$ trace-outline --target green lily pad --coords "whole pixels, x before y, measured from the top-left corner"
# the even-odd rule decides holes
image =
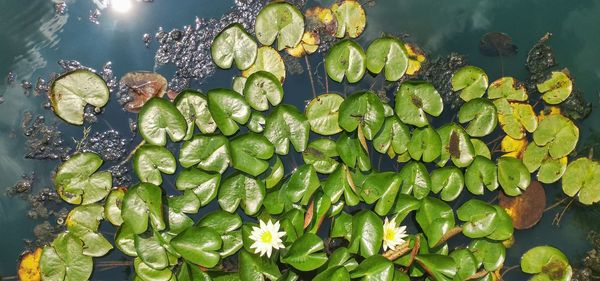
[[[149,266],[143,262],[140,258],[136,258],[133,263],[134,267],[136,280],[140,280],[145,281],[147,280],[166,281],[172,280],[173,276],[173,272],[170,268],[166,268],[159,270],[154,269]]]
[[[70,211],[65,221],[66,221],[67,230],[83,241],[83,254],[87,256],[98,257],[103,256],[110,251],[113,247],[103,235],[99,233],[98,228],[100,221],[104,219],[103,215],[104,209],[101,205],[94,204],[90,204],[76,207]]]
[[[539,92],[543,94],[542,98],[546,103],[551,104],[558,104],[564,101],[569,97],[572,92],[573,88],[573,84],[571,80],[568,75],[564,72],[560,71],[553,71],[549,79],[541,83],[536,85]]]
[[[404,165],[400,171],[400,175],[403,181],[402,186],[401,193],[409,195],[409,194],[413,194],[414,197],[418,199],[422,199],[426,197],[431,189],[431,179],[427,169],[424,164],[420,162],[413,161],[405,165]]]
[[[325,58],[325,66],[328,76],[333,80],[341,83],[345,76],[349,83],[355,83],[361,80],[366,71],[366,54],[360,45],[350,40],[342,40],[331,47]]]
[[[400,88],[396,94],[395,112],[403,123],[413,125],[419,127],[423,127],[429,124],[426,113],[436,117],[442,113],[443,109],[443,105],[442,98],[431,83],[410,81],[401,84]]]
[[[222,241],[220,235],[215,231],[209,228],[203,227],[190,227],[185,231],[173,238],[171,242],[172,247],[187,261],[209,268],[216,266],[220,260],[220,256],[218,252],[222,245]]]
[[[243,96],[232,90],[228,89],[213,89],[208,92],[208,108],[217,126],[226,137],[235,134],[239,129],[238,124],[244,124],[249,120],[251,113],[251,108],[246,102]]]
[[[84,69],[80,69],[69,72],[60,76],[53,81],[50,87],[49,96],[52,107],[55,113],[62,119],[71,124],[78,125],[83,125],[84,110],[88,104],[100,109],[108,103],[110,91],[106,83],[99,75]]]
[[[438,164],[440,166],[444,166],[446,162],[450,159],[455,166],[462,168],[469,166],[475,158],[475,151],[469,136],[461,126],[454,123],[450,123],[443,126],[437,130],[441,140],[442,146],[440,157]]]
[[[293,106],[282,104],[275,108],[267,118],[264,136],[274,145],[276,154],[285,155],[289,152],[289,143],[291,142],[297,152],[301,152],[305,150],[307,146],[310,130],[310,125],[306,117]]]
[[[463,100],[467,102],[473,99],[482,97],[488,87],[488,77],[485,72],[481,69],[477,67],[471,66],[465,66],[458,70],[452,77],[451,82],[453,91],[460,91],[460,96]]]
[[[202,93],[191,90],[184,90],[183,92],[179,93],[174,101],[176,108],[181,112],[187,123],[187,131],[184,140],[188,140],[193,136],[194,132],[195,126],[204,134],[209,134],[214,132],[217,127],[208,109],[208,102],[206,97]]]
[[[352,231],[350,243],[348,247],[349,251],[360,255],[366,258],[378,254],[380,249],[381,249],[383,236],[383,222],[375,213],[369,210],[363,210],[353,216],[352,221]]]
[[[250,119],[247,124],[248,129],[252,132],[257,133],[262,133],[266,124],[266,119],[264,115],[262,113],[254,111],[251,115]]]
[[[457,270],[457,266],[454,259],[446,255],[436,254],[420,254],[415,257],[415,260],[425,269],[428,274],[436,280],[451,280],[456,274]]]
[[[538,126],[538,121],[531,105],[517,102],[509,103],[507,99],[503,98],[494,101],[494,105],[496,106],[498,117],[498,121],[505,133],[514,139],[522,139],[525,135],[525,131],[530,132],[534,132]]]
[[[135,248],[134,241],[136,236],[133,232],[132,227],[127,224],[122,224],[117,230],[114,241],[117,248],[124,254],[133,257],[137,257],[137,252]]]
[[[412,196],[404,194],[398,194],[397,199],[396,197],[396,202],[391,212],[393,214],[392,219],[399,224],[403,222],[404,220],[410,213],[419,209],[421,205],[421,200],[417,199]]]
[[[249,33],[248,34],[242,25],[235,22],[227,27],[216,36],[211,45],[211,55],[213,60],[218,67],[226,69],[230,68],[235,60],[236,67],[241,70],[244,70],[248,68],[255,62],[257,55],[257,45]]]
[[[498,180],[498,174],[497,170],[496,165],[492,160],[483,156],[478,155],[474,159],[470,166],[466,169],[465,174],[465,183],[467,190],[473,194],[478,195],[482,195],[484,192],[484,187],[491,191],[493,191],[497,189],[499,185]]]
[[[312,165],[317,172],[325,174],[330,174],[335,171],[339,164],[339,162],[332,158],[339,156],[338,155],[335,141],[328,139],[318,139],[317,141],[311,142],[302,154],[304,162],[307,164]]]
[[[454,251],[449,254],[450,257],[454,259],[457,269],[455,277],[455,280],[466,280],[477,272],[479,266],[478,265],[475,257],[468,249],[459,249]]]
[[[464,235],[470,238],[482,238],[487,236],[494,232],[497,226],[496,223],[497,215],[496,210],[492,205],[477,199],[471,199],[460,206],[457,210],[457,216],[460,220],[465,222],[462,227]]]
[[[579,129],[571,120],[561,115],[551,115],[544,118],[540,123],[538,128],[533,134],[533,139],[536,144],[540,146],[548,146],[550,156],[555,159],[566,156],[574,150],[577,144],[579,137]]]
[[[138,234],[145,232],[147,230],[149,221],[153,228],[158,231],[163,230],[166,226],[163,219],[162,202],[162,189],[159,187],[150,183],[141,183],[128,189],[123,200],[122,211],[122,216],[124,223],[130,226],[133,233]]]
[[[167,198],[167,204],[168,206],[166,215],[168,219],[168,234],[173,235],[177,235],[194,225],[194,221],[186,214],[197,214],[200,207],[200,199],[194,194],[193,190],[186,190],[182,195],[174,196]]]
[[[366,150],[361,144],[358,139],[350,137],[347,133],[342,133],[336,142],[336,147],[339,155],[341,159],[348,167],[353,168],[357,167],[362,171],[367,171],[371,169],[371,160]]]
[[[154,232],[149,233],[145,233],[140,235],[134,235],[134,246],[136,250],[137,255],[141,260],[145,264],[149,267],[155,270],[160,270],[164,269],[168,267],[170,263],[169,258],[169,254],[166,249],[163,245],[160,238],[158,233]]]
[[[315,170],[313,166],[305,164],[299,167],[293,172],[288,181],[284,184],[284,188],[285,194],[290,201],[294,203],[299,202],[301,199],[301,204],[304,205],[308,204],[313,193],[317,190],[320,185],[320,183]]]
[[[509,101],[527,101],[528,97],[524,84],[520,83],[512,77],[503,77],[491,83],[488,89],[488,99],[495,99],[504,98]]]
[[[511,157],[501,157],[497,159],[498,175],[498,180],[504,192],[505,193],[510,196],[516,196],[521,194],[521,190],[525,190],[529,186],[531,178],[530,174],[526,167],[521,160]]]
[[[239,256],[239,277],[241,281],[270,280],[279,280],[277,279],[282,276],[277,265],[273,260],[253,254],[245,250],[241,250]]]
[[[460,109],[458,115],[460,124],[470,122],[466,128],[466,132],[473,137],[481,137],[489,135],[496,128],[497,122],[497,115],[496,108],[493,103],[486,99],[482,98],[477,98],[471,100],[463,105]]]
[[[351,278],[362,278],[359,280],[368,281],[390,281],[394,280],[394,264],[390,261],[382,256],[378,255],[374,255],[367,258],[359,264],[357,268],[352,271]]]
[[[321,135],[333,135],[342,131],[341,130],[338,120],[340,106],[344,100],[344,98],[337,94],[333,94],[324,94],[316,97],[308,104],[305,110],[305,114],[310,125],[312,131]]]
[[[337,30],[334,35],[338,38],[343,38],[346,34],[351,38],[355,38],[359,36],[363,31],[365,27],[366,23],[366,17],[365,12],[360,3],[356,1],[346,0],[338,4],[334,4],[331,9],[334,12],[337,24]]]
[[[267,170],[269,166],[268,160],[274,155],[274,148],[267,138],[261,135],[253,133],[247,133],[232,140],[230,144],[231,149],[232,167],[238,170],[249,174],[253,176],[257,176]]]
[[[532,173],[539,169],[537,176],[538,180],[543,183],[553,183],[559,180],[563,175],[567,167],[567,156],[558,159],[554,159],[549,156],[548,150],[548,146],[540,147],[532,141],[527,147],[523,155],[523,163],[528,169],[530,173]]]
[[[420,208],[416,213],[416,218],[417,222],[422,229],[427,238],[428,245],[431,247],[435,246],[441,239],[443,235],[455,226],[454,212],[453,212],[452,208],[442,201],[436,198],[430,197],[425,197],[422,202]]]
[[[442,145],[440,137],[436,131],[432,127],[428,126],[421,128],[416,128],[413,130],[412,137],[408,145],[408,151],[411,158],[418,161],[421,160],[424,162],[432,162],[440,156],[442,149]]]
[[[286,48],[292,48],[299,44],[304,32],[304,18],[301,12],[294,6],[286,2],[273,2],[264,7],[259,13],[256,18],[255,31],[258,40],[261,44],[269,46],[273,44],[276,39],[277,41],[277,49],[280,51]]]
[[[345,267],[341,266],[336,266],[334,267],[330,267],[315,276],[312,280],[315,281],[337,281],[350,280],[350,275],[348,271]]]
[[[138,116],[138,126],[140,134],[147,143],[160,146],[164,146],[167,141],[167,135],[170,137],[171,141],[176,142],[180,141],[186,137],[187,131],[187,127],[185,118],[173,104],[168,101],[161,98],[154,97],[149,100],[142,108]]]
[[[348,132],[352,132],[360,127],[366,139],[372,140],[383,125],[385,116],[384,115],[384,108],[378,96],[371,92],[357,92],[347,97],[340,106],[339,111],[339,125]]]
[[[402,179],[397,172],[383,172],[381,173],[373,173],[367,176],[361,188],[360,194],[366,204],[372,204],[377,201],[378,201],[374,209],[377,214],[384,216],[391,210],[395,202],[396,197],[399,191]]]
[[[478,156],[482,156],[486,158],[491,159],[491,153],[489,148],[488,148],[486,143],[479,139],[471,138],[471,142],[473,145],[475,151],[475,155]]]
[[[315,234],[309,233],[305,233],[290,246],[288,252],[282,257],[282,261],[301,271],[311,271],[323,265],[328,259],[325,253],[321,252],[324,248],[324,244],[320,237]]]
[[[248,76],[243,92],[244,96],[248,104],[254,109],[260,111],[264,111],[269,109],[269,102],[272,106],[276,106],[282,101],[284,93],[281,83],[275,75],[265,71],[258,71]]]
[[[578,194],[578,199],[582,204],[590,205],[599,201],[600,201],[600,165],[598,162],[585,158],[579,158],[569,164],[562,179],[562,187],[565,194],[572,197]]]
[[[268,46],[263,46],[259,48],[258,47],[256,60],[252,66],[242,72],[242,76],[247,77],[254,73],[259,71],[263,71],[268,72],[274,75],[282,84],[285,79],[286,75],[285,65],[283,60],[280,54],[274,49]]]
[[[440,198],[445,201],[452,201],[456,199],[461,193],[464,187],[464,178],[463,174],[461,170],[455,167],[446,167],[438,169],[432,171],[431,176],[432,187],[431,191],[436,194],[441,192]]]
[[[247,77],[241,76],[236,76],[233,78],[232,85],[232,89],[240,94],[244,95],[243,94],[243,91],[245,87],[245,84],[247,80]]]
[[[396,38],[389,37],[385,37],[374,40],[369,46],[366,53],[367,57],[367,69],[373,73],[378,74],[385,69],[385,78],[389,81],[397,81],[404,75],[408,67],[408,56],[404,48],[404,44]]]
[[[196,168],[189,168],[178,173],[175,184],[176,188],[183,191],[190,190],[194,193],[199,200],[200,207],[208,204],[216,197],[219,186],[221,175],[217,173],[208,173]]]
[[[274,187],[283,179],[285,171],[285,168],[282,161],[281,160],[278,156],[275,156],[275,162],[270,168],[268,171],[267,175],[264,180],[266,188],[269,189]]]
[[[559,250],[550,246],[538,246],[527,251],[521,258],[521,268],[524,273],[537,274],[530,280],[568,281],[566,280],[571,280],[572,273],[572,269],[566,256]]]
[[[97,202],[105,198],[108,194],[112,186],[112,177],[111,173],[107,171],[101,172],[96,171],[102,166],[103,161],[97,154],[89,152],[74,154],[67,161],[60,165],[54,179],[54,184],[58,193],[63,200],[71,204],[88,204]]]
[[[266,193],[265,187],[263,182],[255,179],[244,174],[235,174],[223,180],[221,184],[218,196],[218,202],[222,209],[233,214],[240,204],[246,215],[253,215],[257,213],[262,205],[262,203]]]
[[[325,194],[328,195],[332,203],[337,203],[340,199],[343,194],[344,196],[344,201],[346,205],[352,206],[356,205],[360,202],[360,198],[353,189],[347,179],[350,177],[347,166],[343,165],[339,165],[337,169],[331,174],[328,177],[322,184],[322,189]]]
[[[412,140],[408,126],[401,122],[397,116],[388,116],[385,120],[377,135],[373,139],[373,146],[376,151],[380,153],[388,153],[392,152],[396,154],[402,154],[408,151],[409,143]]]
[[[163,181],[161,173],[172,174],[175,172],[177,165],[175,158],[169,150],[161,146],[151,145],[143,145],[142,147],[138,148],[133,158],[133,168],[140,181],[160,185]]]
[[[183,143],[179,153],[179,162],[183,167],[188,168],[196,165],[200,169],[219,173],[223,173],[227,168],[231,161],[229,143],[228,139],[226,137],[217,135],[196,135],[190,140]]]
[[[468,245],[468,249],[472,252],[476,259],[478,264],[483,267],[486,271],[491,272],[501,268],[503,266],[506,255],[506,250],[501,242],[494,242],[486,240],[474,240]]]
[[[104,205],[104,216],[109,222],[115,226],[120,226],[123,222],[121,215],[122,203],[126,190],[125,188],[117,188],[112,190],[111,190],[106,199]]]
[[[83,242],[70,233],[66,232],[58,235],[50,245],[44,247],[40,260],[41,277],[45,280],[88,280],[91,275],[93,268],[93,262],[92,257],[83,255]]]

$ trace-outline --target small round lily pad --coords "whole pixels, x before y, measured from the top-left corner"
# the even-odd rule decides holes
[[[322,135],[333,135],[342,131],[338,122],[339,110],[340,106],[344,100],[344,98],[337,94],[332,93],[328,94],[324,94],[316,97],[308,104],[305,110],[305,114],[310,124],[311,130],[316,133]]]

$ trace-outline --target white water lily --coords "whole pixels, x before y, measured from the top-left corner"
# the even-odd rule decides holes
[[[385,251],[388,249],[394,250],[397,246],[405,242],[404,238],[408,236],[406,232],[406,226],[399,226],[399,227],[395,225],[395,220],[389,221],[387,216],[384,221],[383,230],[383,250]]]
[[[266,223],[260,219],[259,224],[260,227],[254,227],[249,238],[255,242],[249,247],[255,250],[253,251],[261,256],[265,254],[270,257],[273,249],[280,249],[284,248],[281,238],[287,233],[285,232],[279,232],[280,228],[279,222],[277,221],[273,224],[271,220]]]

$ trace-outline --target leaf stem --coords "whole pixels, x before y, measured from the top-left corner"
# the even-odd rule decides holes
[[[311,85],[313,97],[314,99],[316,96],[316,92],[315,85],[313,77],[313,75],[309,60],[308,61],[308,56],[305,55],[304,57],[306,66],[307,68],[309,78]]]
[[[133,156],[139,148],[143,146],[146,142],[145,140],[142,140],[130,153],[119,165],[121,166],[127,163]]]
[[[474,280],[479,279],[483,277],[489,273],[489,272],[484,269],[483,269],[468,277],[464,280]]]
[[[561,212],[556,215],[554,219],[552,224],[558,227],[560,226],[560,222],[562,219],[562,218],[568,209],[574,201],[575,198],[573,197],[563,209]]]
[[[394,250],[389,250],[384,253],[383,256],[384,257],[391,261],[393,261],[404,255],[410,251],[411,251],[410,245],[410,241],[406,241],[406,242],[402,244],[397,246]]]
[[[455,226],[455,227],[446,232],[435,245],[433,248],[437,247],[443,244],[448,240],[456,235],[461,233],[463,229],[462,226]]]

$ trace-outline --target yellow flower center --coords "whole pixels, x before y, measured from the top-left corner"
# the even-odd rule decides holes
[[[261,241],[264,243],[268,244],[272,243],[273,238],[271,233],[268,231],[266,232],[264,232],[261,237]]]
[[[386,229],[385,234],[385,240],[390,241],[394,240],[395,235],[395,231],[391,229]]]

